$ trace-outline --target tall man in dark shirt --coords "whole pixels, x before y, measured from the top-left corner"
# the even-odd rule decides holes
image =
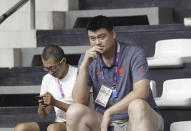
[[[78,68],[78,75],[73,92],[74,104],[70,106],[67,112],[67,131],[107,131],[109,126],[113,125],[115,131],[163,131],[164,124],[163,123],[163,119],[158,112],[158,110],[154,100],[149,86],[148,69],[146,58],[142,48],[138,46],[120,42],[116,40],[116,33],[110,20],[104,16],[95,16],[88,24],[87,29],[90,42],[92,47],[83,55],[81,57]],[[90,95],[90,87],[93,87],[93,94],[95,102],[95,111],[87,107]]]

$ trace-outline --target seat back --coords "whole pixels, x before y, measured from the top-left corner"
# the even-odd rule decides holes
[[[191,78],[186,78],[184,79],[178,79],[166,80],[163,84],[163,92],[161,97],[170,100],[168,99],[172,100],[181,99],[187,98],[191,98]]]
[[[153,96],[153,97],[157,97],[157,92],[156,87],[157,89],[156,84],[157,83],[153,80],[150,80],[150,88],[152,92]]]
[[[170,131],[190,131],[191,129],[191,121],[182,121],[178,122],[175,122],[171,123],[170,127]]]
[[[168,57],[172,56],[177,57],[186,57],[190,56],[191,58],[191,50],[190,52],[191,46],[191,39],[168,39],[166,40],[160,40],[156,42],[155,49],[155,55],[153,56],[158,57],[163,57],[161,56]]]

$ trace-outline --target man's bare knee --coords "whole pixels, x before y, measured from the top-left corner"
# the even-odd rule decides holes
[[[47,131],[66,131],[66,126],[64,124],[58,123],[53,123],[55,124],[50,124],[47,129]]]
[[[146,113],[148,104],[146,103],[147,102],[141,99],[137,99],[133,101],[129,104],[128,111],[128,112],[130,116],[133,115],[144,115]]]
[[[40,131],[40,129],[37,123],[35,122],[27,122],[25,123],[21,123],[16,125],[15,130],[16,131]]]
[[[86,105],[78,104],[72,104],[68,109],[66,114],[67,124],[68,125],[73,126],[75,124],[76,126],[77,122],[78,124],[80,120],[82,120],[86,113],[88,107],[84,106]]]
[[[28,124],[24,123],[21,123],[17,125],[16,124],[15,131],[28,131],[29,129]]]
[[[25,128],[25,124],[22,123],[17,125],[16,124],[15,131],[25,131],[26,129]]]
[[[69,129],[76,130],[81,127],[86,128],[87,128],[86,126],[89,120],[87,119],[90,113],[88,112],[91,112],[89,108],[87,106],[80,104],[72,104],[68,109],[66,114],[67,126],[67,130]]]
[[[52,131],[56,130],[57,127],[53,124],[51,124],[47,127],[47,131]]]
[[[68,109],[66,114],[66,118],[72,118],[70,117],[74,118],[72,117],[79,118],[85,114],[85,108],[88,108],[84,105],[80,104],[72,104]]]

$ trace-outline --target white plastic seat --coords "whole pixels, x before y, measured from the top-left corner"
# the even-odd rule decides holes
[[[184,19],[184,26],[191,27],[191,17],[187,17],[185,18]]]
[[[171,108],[175,109],[184,108],[191,108],[191,78],[187,78],[183,79],[176,79],[166,80],[163,84],[163,90],[162,95],[161,97],[157,97],[156,96],[155,101],[159,108]]]
[[[164,68],[182,67],[184,62],[191,62],[191,50],[190,52],[191,46],[191,39],[169,39],[167,40],[160,40],[156,42],[155,49],[155,53],[153,57],[148,57],[147,59],[149,68]]]
[[[178,122],[175,122],[171,123],[170,127],[170,131],[190,131],[191,129],[191,121],[182,121]]]
[[[157,97],[156,84],[157,83],[153,80],[150,80],[150,86],[153,96],[153,97]]]

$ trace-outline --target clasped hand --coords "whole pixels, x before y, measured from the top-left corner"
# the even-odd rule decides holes
[[[88,67],[92,62],[94,60],[98,58],[98,54],[102,54],[103,50],[103,47],[97,46],[93,46],[93,47],[86,51],[84,59],[82,65],[85,65],[83,66]]]
[[[44,108],[45,108],[50,105],[54,106],[55,105],[55,101],[56,101],[54,97],[53,97],[51,93],[47,92],[39,97],[42,98],[38,100],[39,104]]]

